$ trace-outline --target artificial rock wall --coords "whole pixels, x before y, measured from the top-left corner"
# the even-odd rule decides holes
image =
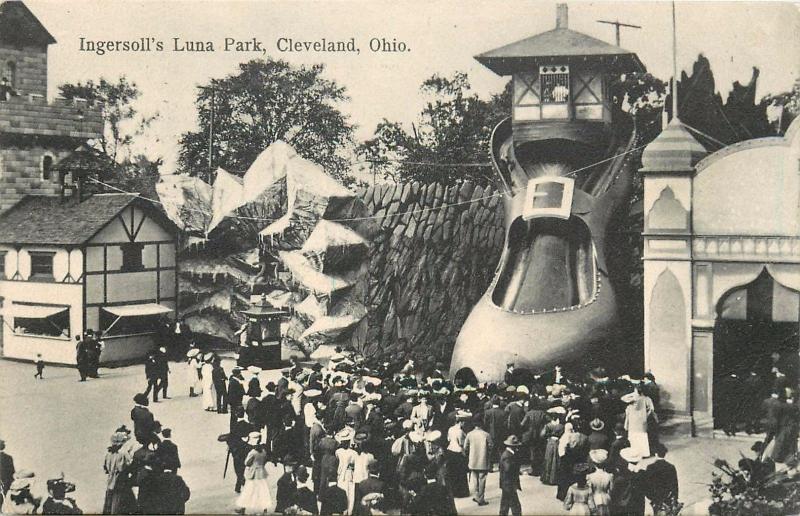
[[[427,360],[432,356],[445,361],[449,360],[458,332],[473,306],[490,284],[504,244],[502,199],[492,187],[484,187],[466,181],[449,187],[437,183],[425,184],[417,182],[377,185],[358,191],[369,212],[379,217],[375,221],[378,229],[370,248],[369,273],[367,354],[378,353],[388,358],[398,353],[410,352],[419,359]]]

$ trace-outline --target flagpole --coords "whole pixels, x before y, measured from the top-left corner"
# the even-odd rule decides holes
[[[672,3],[672,47],[673,67],[672,94],[672,115],[674,119],[678,119],[677,79],[677,48],[676,25],[676,10],[675,1],[673,0]]]

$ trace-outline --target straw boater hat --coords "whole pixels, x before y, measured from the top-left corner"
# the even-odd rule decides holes
[[[384,497],[383,493],[375,492],[374,493],[370,493],[364,496],[361,500],[361,504],[365,506],[382,501]]]
[[[256,432],[254,431],[249,433],[247,439],[247,443],[252,445],[259,444],[261,440],[261,434],[260,432]]]
[[[527,386],[523,385],[519,385],[516,389],[517,394],[526,395],[528,395],[530,392]]]
[[[32,482],[31,478],[17,478],[13,480],[9,488],[10,490],[15,491],[20,491],[26,489],[30,489]]]
[[[517,447],[521,446],[521,442],[517,437],[516,435],[512,435],[506,439],[503,444],[506,446],[513,447]]]
[[[334,437],[337,442],[341,443],[350,441],[354,438],[354,433],[353,429],[349,427],[346,427],[336,433]]]
[[[594,431],[600,432],[601,431],[605,428],[605,425],[603,421],[598,418],[596,418],[590,422],[590,428]]]
[[[626,403],[630,403],[634,401],[638,398],[636,391],[623,395],[620,399],[622,399],[620,400]]]
[[[599,465],[604,463],[608,458],[608,451],[604,449],[594,449],[589,452],[589,457],[591,461],[595,464]]]
[[[314,398],[320,396],[323,392],[317,389],[308,389],[303,392],[306,398]]]
[[[192,348],[186,353],[187,358],[191,358],[197,356],[200,352],[200,350],[196,348]]]
[[[204,355],[203,358],[204,361],[209,362],[213,360],[214,356],[214,354],[210,352]]]
[[[262,370],[261,368],[257,366],[252,365],[248,367],[247,366],[247,371],[254,375],[258,375]]]
[[[456,419],[460,421],[466,420],[470,419],[473,415],[471,412],[463,410],[458,410],[456,413]]]
[[[441,438],[441,431],[437,430],[433,430],[431,431],[425,432],[424,437],[425,440],[429,442],[434,442]]]
[[[628,447],[621,450],[620,453],[621,458],[630,463],[636,463],[642,460],[642,456],[638,452],[632,448]]]
[[[402,428],[406,430],[413,428],[413,423],[411,420],[407,419],[402,421]]]
[[[566,414],[566,409],[562,406],[554,406],[556,407],[552,407],[547,410],[548,413],[561,414]]]

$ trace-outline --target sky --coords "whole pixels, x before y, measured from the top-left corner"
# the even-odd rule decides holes
[[[58,83],[125,75],[139,86],[142,95],[135,105],[143,113],[161,115],[135,149],[164,159],[163,173],[175,171],[179,134],[197,128],[194,101],[197,86],[235,72],[239,63],[265,56],[260,52],[223,52],[224,38],[261,41],[266,55],[298,64],[325,63],[325,76],[346,87],[350,101],[341,107],[356,127],[357,140],[369,138],[382,118],[411,124],[424,104],[418,86],[434,72],[448,77],[457,71],[467,72],[474,91],[484,97],[501,90],[506,81],[472,59],[475,55],[555,27],[555,3],[541,1],[409,0],[399,2],[355,0],[313,1],[172,1],[26,0],[26,4],[58,41],[49,48],[49,97],[55,97]],[[709,57],[719,92],[725,97],[733,81],[749,82],[753,65],[761,69],[757,95],[787,91],[800,75],[800,11],[796,3],[738,2],[677,2],[678,70],[688,70],[700,52]],[[569,27],[613,44],[614,28],[595,20],[615,20],[642,26],[641,30],[623,28],[621,46],[636,53],[654,75],[667,80],[672,74],[671,4],[667,2],[569,2]],[[103,55],[81,50],[81,40],[137,40],[143,37],[164,41],[165,52],[110,52]],[[361,53],[280,52],[277,47],[279,37],[303,41],[356,39]],[[172,52],[173,39],[214,41],[216,52]],[[368,45],[372,37],[406,43],[406,52],[371,52]]]

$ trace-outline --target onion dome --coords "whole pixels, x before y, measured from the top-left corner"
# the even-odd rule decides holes
[[[686,172],[693,171],[695,164],[707,155],[707,151],[690,133],[678,118],[673,118],[664,131],[645,148],[642,155],[642,167],[639,172]]]

